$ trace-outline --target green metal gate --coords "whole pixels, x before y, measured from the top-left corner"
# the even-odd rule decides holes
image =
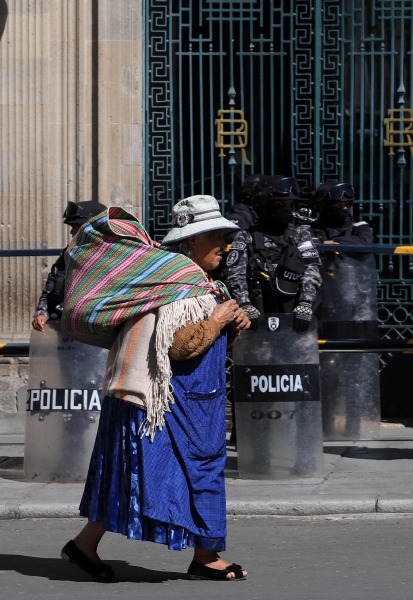
[[[372,224],[378,243],[413,244],[413,172],[412,165],[413,143],[413,0],[146,0],[144,18],[146,25],[146,46],[145,219],[155,237],[161,239],[169,226],[171,206],[179,199],[195,193],[208,193],[218,198],[224,209],[235,200],[238,185],[248,173],[292,173],[300,179],[307,193],[322,182],[336,179],[351,181],[356,188],[355,219],[366,219]],[[378,260],[379,296],[379,316],[383,337],[410,336],[413,329],[413,257],[381,256]]]

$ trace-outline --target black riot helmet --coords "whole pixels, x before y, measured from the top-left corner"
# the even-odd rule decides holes
[[[293,217],[293,203],[298,200],[301,189],[298,181],[294,178],[281,175],[273,175],[266,177],[263,181],[258,184],[254,198],[253,206],[260,217],[262,221],[269,219],[268,225],[280,227],[287,226],[291,221]]]
[[[107,209],[107,207],[99,202],[91,201],[85,201],[77,203],[69,201],[63,215],[64,223],[71,226],[78,225],[82,225],[88,221],[93,217],[101,213]]]
[[[259,211],[273,204],[278,204],[286,200],[297,200],[301,192],[301,187],[297,180],[292,177],[286,177],[283,175],[269,175],[259,182],[254,198],[253,207],[258,211]]]
[[[355,198],[355,192],[353,187],[349,183],[333,181],[325,183],[318,187],[313,194],[313,209],[321,214],[328,212],[337,204],[341,202],[348,202],[351,206]]]
[[[298,200],[301,189],[299,182],[295,178],[282,175],[272,175],[266,177],[257,185],[256,192],[256,202],[257,206],[274,202],[291,199]]]
[[[252,206],[254,198],[254,195],[259,185],[263,183],[267,179],[267,175],[257,174],[253,174],[246,178],[242,183],[237,192],[236,201],[247,205]]]

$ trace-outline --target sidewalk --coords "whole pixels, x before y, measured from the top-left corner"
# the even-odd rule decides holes
[[[413,428],[397,424],[383,424],[379,435],[375,441],[327,442],[324,449],[324,477],[281,482],[243,480],[239,478],[236,469],[236,454],[234,446],[228,445],[227,480],[227,510],[230,515],[309,515],[413,512]],[[0,519],[35,517],[78,517],[78,507],[83,489],[83,484],[44,484],[25,481],[23,473],[24,436],[0,435]]]

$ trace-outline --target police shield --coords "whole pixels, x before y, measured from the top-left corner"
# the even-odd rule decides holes
[[[101,406],[101,393],[108,351],[76,342],[64,336],[59,321],[49,321],[45,326],[44,333],[32,330],[30,345],[30,359],[25,444],[24,470],[26,478],[41,482],[80,482],[85,480],[98,425]]]
[[[233,348],[235,413],[237,433],[238,469],[241,477],[248,479],[259,479],[278,480],[322,476],[323,454],[320,395],[319,388],[319,368],[316,318],[312,321],[309,331],[303,334],[293,331],[293,314],[265,314],[268,327],[261,326],[257,331],[244,331]]]
[[[323,434],[325,440],[364,439],[374,438],[380,430],[380,403],[379,358],[377,354],[361,353],[321,353],[320,358],[321,380],[321,396],[323,420]],[[320,326],[320,337],[324,339],[373,339],[378,337],[377,316],[376,272],[375,257],[371,254],[341,254],[325,253],[321,270],[323,281],[321,289],[322,301],[322,316]]]

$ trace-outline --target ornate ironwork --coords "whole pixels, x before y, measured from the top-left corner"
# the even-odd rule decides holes
[[[171,104],[170,89],[170,65],[168,51],[169,4],[168,0],[153,0],[145,3],[146,42],[146,79],[145,84],[146,92],[146,122],[144,136],[145,142],[144,189],[143,218],[153,235],[159,227],[165,231],[170,223],[170,213],[172,200],[171,189],[171,173],[172,157],[170,108]]]
[[[334,179],[350,181],[356,189],[355,218],[371,222],[378,243],[413,244],[413,157],[409,138],[411,109],[413,94],[413,0],[242,0],[147,0],[145,5],[146,37],[146,132],[145,205],[146,217],[156,238],[161,239],[169,226],[171,206],[182,197],[196,193],[212,193],[225,209],[234,199],[238,183],[251,172],[294,174],[308,193],[319,183]],[[377,260],[379,284],[379,317],[383,336],[397,337],[413,331],[413,256],[380,256]],[[215,122],[218,109],[224,107],[230,111],[240,110],[248,124],[248,147],[230,147],[226,157],[215,148],[216,135]],[[225,137],[236,136],[236,123],[230,123]],[[392,144],[388,155],[384,140]]]
[[[314,72],[315,65],[314,58],[315,36],[314,25],[314,17],[319,7],[312,6],[312,3],[304,0],[295,2],[295,7],[291,53],[291,62],[293,95],[292,99],[294,107],[293,116],[290,127],[290,133],[293,144],[291,148],[292,157],[291,158],[293,175],[299,179],[303,190],[311,191],[313,182],[314,150],[314,120],[318,110],[315,105],[314,96],[315,85]]]
[[[290,158],[293,69],[290,62],[294,16],[294,1],[277,2],[262,0],[201,0],[195,3],[190,0],[147,0],[145,10],[146,32],[146,122],[145,217],[156,239],[162,238],[169,224],[171,206],[180,198],[197,193],[210,193],[218,199],[224,211],[234,200],[237,188],[246,175],[255,172],[291,172]],[[239,114],[245,130],[240,130],[235,122],[229,123],[230,128],[220,129],[217,153],[215,122],[217,111],[224,108]],[[229,138],[230,146],[226,157],[222,149]]]
[[[342,45],[342,8],[340,0],[325,0],[322,4],[320,14],[321,18],[320,53],[320,113],[320,132],[321,142],[319,151],[316,159],[319,163],[319,169],[314,172],[314,184],[318,185],[328,180],[341,180],[340,174],[343,163],[342,145],[343,125],[343,96],[342,92],[343,82],[344,51]]]

